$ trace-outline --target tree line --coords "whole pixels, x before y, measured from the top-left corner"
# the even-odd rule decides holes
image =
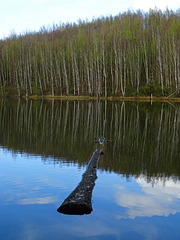
[[[167,10],[163,12],[158,9],[152,9],[145,13],[140,11],[134,12],[128,11],[114,17],[112,16],[93,19],[92,22],[79,20],[78,24],[74,23],[61,24],[50,27],[43,27],[37,32],[33,32],[22,35],[13,34],[7,38],[0,41],[0,89],[2,96],[14,94],[19,96],[24,95],[27,97],[32,94],[43,95],[47,94],[56,95],[83,95],[101,97],[113,96],[146,95],[152,94],[166,96],[180,89],[180,11],[173,11]]]

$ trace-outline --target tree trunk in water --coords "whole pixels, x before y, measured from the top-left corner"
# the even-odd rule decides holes
[[[57,210],[60,213],[72,215],[77,215],[90,214],[92,211],[92,201],[91,203],[92,192],[95,185],[95,182],[97,178],[97,167],[98,161],[102,153],[102,149],[97,149],[93,154],[89,162],[87,169],[83,175],[81,182],[79,184],[70,195],[66,198],[62,204]]]

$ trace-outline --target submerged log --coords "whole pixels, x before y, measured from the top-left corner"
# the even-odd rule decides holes
[[[81,181],[71,194],[66,198],[62,204],[57,210],[59,212],[65,214],[73,215],[77,215],[90,214],[92,211],[92,204],[91,200],[92,196],[92,192],[95,185],[95,182],[97,178],[97,167],[98,161],[101,155],[103,154],[102,149],[97,149],[93,154],[90,160],[86,170],[84,174],[82,175],[82,179]]]

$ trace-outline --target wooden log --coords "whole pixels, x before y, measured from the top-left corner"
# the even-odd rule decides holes
[[[93,187],[94,189],[96,178],[97,180],[97,167],[98,161],[101,155],[103,154],[102,149],[97,149],[93,154],[90,160],[86,170],[84,174],[82,175],[82,179],[81,181],[71,194],[66,198],[62,204],[57,210],[60,213],[72,215],[77,215],[90,214],[92,211],[92,202],[91,202]]]

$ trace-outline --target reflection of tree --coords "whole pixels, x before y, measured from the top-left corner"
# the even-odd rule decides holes
[[[98,101],[53,101],[49,102],[39,101],[19,101],[17,102],[1,102],[0,111],[0,118],[1,122],[0,129],[0,144],[16,151],[25,152],[47,156],[53,156],[56,163],[63,159],[70,162],[78,162],[85,165],[84,160],[94,147],[93,139],[102,135],[113,141],[105,143],[105,148],[106,154],[103,161],[99,161],[99,168],[109,171],[113,171],[127,175],[135,175],[144,174],[149,179],[160,177],[164,178],[173,175],[180,176],[180,165],[179,161],[180,155],[179,151],[180,111],[179,105],[173,105],[157,103],[151,106],[149,103],[134,103]]]

